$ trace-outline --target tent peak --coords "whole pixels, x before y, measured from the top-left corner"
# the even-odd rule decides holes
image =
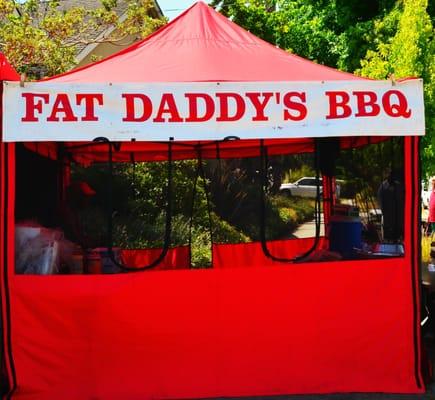
[[[139,46],[146,45],[150,42],[159,41],[175,41],[179,43],[184,40],[211,40],[222,41],[228,43],[246,43],[253,44],[258,43],[267,44],[265,42],[234,23],[203,1],[198,1],[165,26],[141,42],[139,42]]]
[[[224,81],[306,81],[347,80],[362,79],[353,75],[311,62],[281,49],[257,37],[236,24],[202,1],[198,1],[172,21],[141,41],[120,52],[98,62],[56,77],[48,79],[60,82],[175,82]]]

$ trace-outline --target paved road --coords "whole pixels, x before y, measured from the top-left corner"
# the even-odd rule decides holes
[[[297,238],[306,238],[315,237],[315,223],[314,218],[313,220],[300,225],[292,234],[292,237]],[[320,236],[324,236],[324,229],[323,212],[321,215]]]

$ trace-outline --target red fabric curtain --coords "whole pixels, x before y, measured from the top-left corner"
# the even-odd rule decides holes
[[[162,251],[162,249],[121,249],[120,254],[121,262],[128,267],[139,268],[149,264],[158,258]],[[190,251],[189,246],[179,246],[181,247],[170,248],[161,263],[160,263],[152,270],[183,269],[190,268]]]
[[[407,259],[302,264],[265,268],[239,268],[167,271],[153,271],[137,274],[78,276],[14,276],[11,283],[12,317],[12,346],[18,386],[13,399],[28,399],[134,399],[222,397],[308,393],[369,392],[420,393],[425,389],[416,382],[413,302],[410,282],[411,266]]]
[[[284,263],[274,261],[266,256],[263,251],[261,242],[251,242],[253,243],[230,244],[213,244],[213,267],[220,268],[242,268],[257,267],[284,266],[289,265]],[[267,247],[273,256],[286,259],[292,259],[307,252],[312,246],[314,242],[314,238],[308,238],[304,239],[292,239],[271,241],[267,242]],[[326,240],[322,237],[319,242],[317,248],[322,249]]]

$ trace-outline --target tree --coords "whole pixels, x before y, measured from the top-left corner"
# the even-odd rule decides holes
[[[372,0],[363,2],[356,0],[295,0],[291,1],[281,0],[275,0],[272,8],[270,0],[216,0],[211,3],[218,8],[223,14],[232,18],[232,20],[251,32],[269,42],[273,43],[286,50],[316,62],[348,71],[352,71],[359,67],[359,60],[364,57],[367,50],[371,45],[369,33],[373,28],[373,18],[382,14],[384,10],[392,7],[393,0]]]
[[[435,13],[435,0],[292,0],[276,0],[271,11],[271,0],[215,0],[211,3],[247,30],[280,47],[316,62],[365,76],[380,79],[386,79],[393,74],[396,78],[411,77],[422,77],[424,81],[426,112],[426,135],[422,141],[423,169],[426,175],[435,173],[435,48],[433,24]]]
[[[392,75],[396,78],[417,77],[422,77],[424,81],[424,88],[426,115],[426,135],[422,141],[423,170],[426,175],[433,175],[435,171],[434,159],[435,153],[435,45],[433,25],[428,11],[428,0],[406,0],[398,2],[395,8],[381,20],[375,22],[376,49],[368,51],[365,58],[361,61],[362,68],[357,71],[360,75],[380,79],[385,79]],[[393,35],[384,35],[382,32],[385,27],[392,24],[398,27]]]
[[[117,0],[102,0],[101,6],[95,9],[86,9],[82,7],[75,7],[68,9],[63,9],[59,0],[28,0],[19,3],[12,0],[0,0],[0,49],[19,72],[24,72],[30,77],[48,76],[64,72],[71,68],[75,65],[75,57],[78,45],[105,41],[116,42],[120,41],[129,35],[134,35],[141,39],[165,23],[165,19],[158,19],[150,17],[149,13],[154,3],[150,0],[141,0],[129,1],[125,19],[121,20],[114,10]],[[114,27],[110,36],[95,39],[95,32],[101,32]]]

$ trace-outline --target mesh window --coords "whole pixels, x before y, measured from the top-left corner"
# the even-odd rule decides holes
[[[72,273],[109,273],[122,272],[125,265],[132,270],[148,269],[209,268],[215,265],[213,256],[218,246],[237,245],[231,251],[240,251],[247,265],[251,264],[248,244],[262,250],[262,256],[275,261],[313,261],[398,256],[403,255],[404,209],[403,138],[397,137],[382,142],[349,149],[338,148],[338,140],[320,141],[315,152],[267,156],[267,147],[259,147],[259,157],[210,159],[199,159],[179,161],[136,162],[134,152],[130,156],[130,162],[114,163],[95,163],[85,167],[78,164],[71,164],[71,175],[63,197],[59,195],[62,190],[60,162],[46,159],[29,151],[19,150],[17,157],[17,192],[16,201],[17,237],[16,272],[29,274]],[[44,182],[23,172],[23,164],[28,172],[46,170]],[[46,185],[47,190],[29,192],[36,182]]]
[[[358,207],[363,226],[363,239],[367,244],[378,243],[384,243],[399,244],[403,241],[404,229],[404,146],[402,137],[395,137],[385,141],[354,149],[342,150],[337,160],[336,172],[340,189],[340,203],[353,205]]]
[[[308,154],[300,155],[286,155],[270,157],[266,166],[262,168],[262,161],[260,157],[240,159],[214,160],[207,161],[206,166],[207,176],[210,181],[211,197],[217,224],[214,228],[214,242],[219,243],[241,243],[261,240],[261,224],[264,223],[266,240],[275,240],[296,237],[295,233],[299,225],[314,219],[314,201],[316,194],[316,189],[313,165],[313,156]],[[314,189],[300,186],[299,191],[289,188],[287,183],[294,182],[308,174],[314,185]],[[262,222],[261,210],[263,198],[261,189],[264,184],[265,216]],[[312,236],[314,232],[306,231],[305,237]]]

